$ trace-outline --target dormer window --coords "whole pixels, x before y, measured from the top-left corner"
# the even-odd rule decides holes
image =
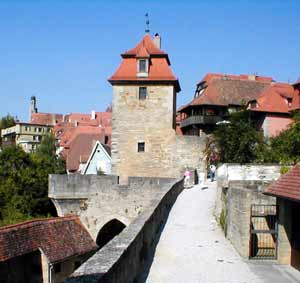
[[[257,108],[257,102],[254,100],[250,102],[250,108],[253,109]]]
[[[148,77],[148,73],[149,61],[148,59],[138,59],[138,77]]]
[[[146,59],[140,59],[139,62],[139,72],[147,72],[147,68],[145,67],[147,67],[147,63]]]

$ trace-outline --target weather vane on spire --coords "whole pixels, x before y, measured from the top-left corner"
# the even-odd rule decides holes
[[[148,33],[150,32],[149,23],[150,25],[149,17],[148,13],[145,14],[146,22],[146,27],[145,32]]]

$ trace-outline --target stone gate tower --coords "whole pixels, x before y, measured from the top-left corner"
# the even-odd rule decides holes
[[[177,161],[178,141],[175,135],[176,95],[180,90],[180,86],[178,80],[171,71],[168,54],[160,49],[160,38],[157,33],[153,40],[147,33],[136,47],[122,54],[122,61],[118,69],[108,80],[113,85],[112,120],[112,168],[113,174],[120,175],[120,183],[126,183],[128,176],[157,177],[177,177],[180,175]]]

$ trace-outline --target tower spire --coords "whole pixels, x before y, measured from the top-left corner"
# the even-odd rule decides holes
[[[150,29],[149,24],[150,24],[149,17],[148,13],[145,14],[146,22],[146,26],[145,31],[146,33],[150,33]]]

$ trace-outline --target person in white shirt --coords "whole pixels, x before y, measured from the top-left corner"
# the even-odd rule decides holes
[[[216,166],[213,164],[211,164],[209,168],[210,170],[210,174],[211,182],[213,182],[215,177]]]

